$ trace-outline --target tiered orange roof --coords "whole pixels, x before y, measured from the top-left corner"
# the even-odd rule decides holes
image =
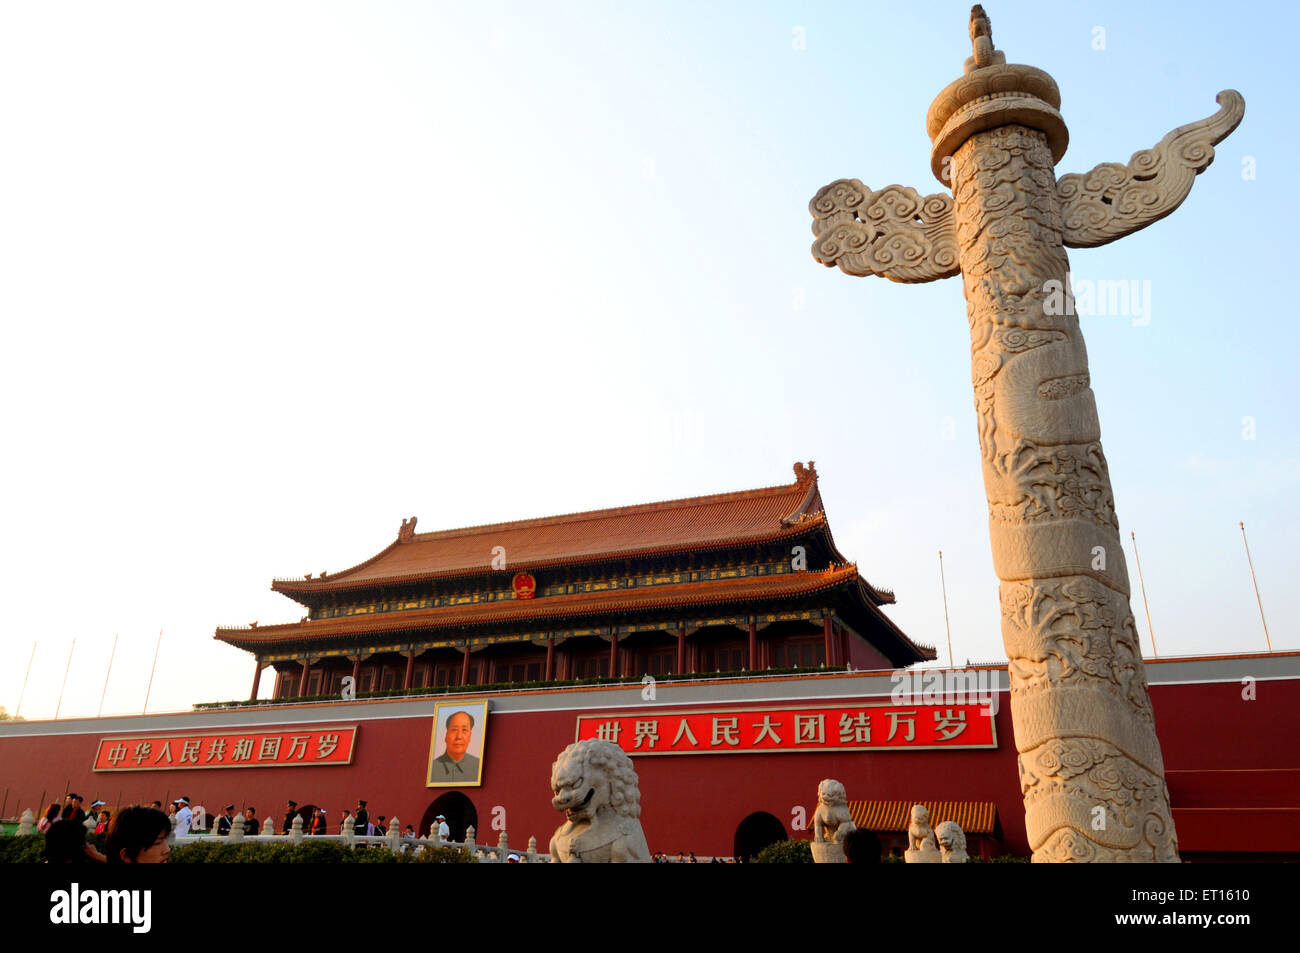
[[[423,629],[560,617],[572,617],[613,612],[674,607],[719,605],[757,599],[777,599],[807,595],[849,583],[857,578],[857,567],[851,564],[826,570],[659,585],[653,587],[567,594],[532,600],[507,600],[459,606],[400,611],[365,616],[306,621],[290,624],[217,629],[217,637],[244,649],[280,642]]]
[[[817,534],[831,558],[830,568],[554,595],[530,599],[509,599],[307,620],[293,624],[218,628],[215,638],[252,652],[295,643],[319,643],[370,635],[540,621],[686,607],[719,607],[794,599],[835,589],[878,620],[886,641],[879,647],[891,657],[934,659],[934,649],[912,642],[878,607],[895,601],[891,592],[870,586],[836,549],[824,512],[813,463],[794,465],[794,484],[429,533],[415,533],[415,517],[403,522],[397,540],[373,557],[341,573],[273,581],[272,588],[311,606],[321,595],[491,573],[494,550],[505,549],[509,574],[546,567],[679,553],[695,553]]]
[[[298,579],[276,579],[272,589],[293,596],[491,572],[494,547],[504,547],[512,572],[562,564],[575,565],[613,558],[638,557],[686,551],[704,551],[795,536],[826,524],[814,466],[796,463],[794,484],[428,533],[414,533],[415,518],[405,522],[397,540],[375,556],[342,572]],[[893,602],[890,592],[872,589],[878,601]],[[836,552],[838,562],[847,562]]]

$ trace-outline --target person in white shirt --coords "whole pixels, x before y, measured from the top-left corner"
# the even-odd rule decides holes
[[[438,827],[439,837],[444,841],[449,840],[450,830],[444,815],[439,815],[435,818],[438,822]]]
[[[189,836],[191,830],[192,816],[188,797],[181,797],[175,803],[177,807],[175,818],[174,835],[178,837]]]

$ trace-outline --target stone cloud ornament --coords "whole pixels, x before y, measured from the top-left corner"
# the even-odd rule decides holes
[[[631,760],[616,744],[595,739],[576,742],[563,750],[552,767],[551,783],[554,807],[565,814],[566,820],[552,836],[549,851],[554,863],[651,863],[650,852],[639,821],[640,811],[638,779]]]

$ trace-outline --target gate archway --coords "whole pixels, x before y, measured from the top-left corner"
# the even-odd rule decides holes
[[[419,836],[427,836],[436,816],[443,813],[450,830],[449,840],[463,843],[467,826],[474,826],[476,831],[476,841],[483,843],[483,835],[479,827],[476,808],[471,799],[460,791],[450,791],[436,798],[426,809],[418,829]]]
[[[772,843],[787,840],[787,834],[784,826],[780,820],[770,813],[761,811],[752,813],[742,820],[737,827],[733,840],[733,852],[738,860],[748,861],[751,856],[755,856],[765,847]]]

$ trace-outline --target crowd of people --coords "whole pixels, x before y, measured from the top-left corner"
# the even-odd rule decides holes
[[[155,863],[165,861],[170,849],[168,839],[173,827],[166,814],[155,807],[132,806],[121,810],[114,816],[107,810],[97,810],[105,806],[104,801],[92,801],[89,814],[83,807],[83,798],[73,792],[66,796],[63,805],[53,801],[46,809],[36,826],[37,831],[45,835],[45,854],[47,862],[54,864],[77,863]],[[92,832],[106,835],[103,853],[87,840],[87,835]]]
[[[173,800],[167,812],[157,799],[148,807],[138,805],[122,808],[115,817],[103,800],[94,799],[86,811],[82,796],[69,792],[62,803],[51,801],[36,824],[36,832],[45,835],[45,854],[49,863],[97,862],[102,863],[164,862],[169,852],[169,838],[188,836],[206,828],[203,809],[192,810],[188,795]],[[350,831],[357,836],[385,836],[390,832],[387,817],[370,812],[366,800],[359,800],[353,810],[344,809],[337,825],[332,830],[326,808],[314,807],[300,811],[297,802],[290,800],[280,822],[279,834],[291,834],[295,817],[303,816],[302,832],[307,835],[323,835]],[[276,832],[271,823],[260,819],[254,806],[243,808],[243,833],[248,836]],[[228,803],[210,828],[214,836],[229,836],[234,828],[236,806]],[[108,835],[103,853],[86,840],[89,833]],[[439,814],[436,819],[441,838],[448,839],[450,832],[445,817]],[[416,838],[414,827],[407,823],[402,833],[405,838]]]
[[[187,795],[173,801],[167,814],[162,809],[162,802],[155,800],[149,807],[135,805],[122,809],[114,817],[102,800],[94,800],[86,812],[81,795],[69,793],[62,804],[51,802],[37,823],[36,831],[45,835],[45,850],[48,863],[98,862],[103,863],[148,863],[165,861],[170,851],[169,838],[194,834],[195,817]],[[290,799],[280,823],[280,834],[291,834],[295,817],[303,816],[302,832],[307,835],[342,833],[349,829],[357,836],[387,836],[389,829],[384,815],[372,815],[365,800],[359,800],[354,810],[343,809],[336,831],[331,831],[326,809],[312,806],[309,817]],[[235,818],[235,804],[227,804],[211,829],[213,836],[230,836]],[[263,822],[258,818],[255,806],[245,806],[243,833],[251,837],[263,832]],[[694,852],[679,852],[675,861],[661,851],[651,856],[654,863],[699,863]],[[107,835],[103,854],[85,839],[90,832]],[[436,816],[440,838],[447,840],[451,833],[444,815]],[[711,858],[710,863],[753,862],[754,858]],[[410,823],[402,831],[405,839],[418,836]],[[510,862],[519,862],[517,854],[510,854]]]
[[[673,859],[663,852],[653,852],[651,859],[653,863],[701,863],[693,851],[687,852],[679,851],[677,858]],[[753,856],[746,858],[742,856],[734,857],[722,857],[714,856],[706,863],[753,863],[757,859]]]

